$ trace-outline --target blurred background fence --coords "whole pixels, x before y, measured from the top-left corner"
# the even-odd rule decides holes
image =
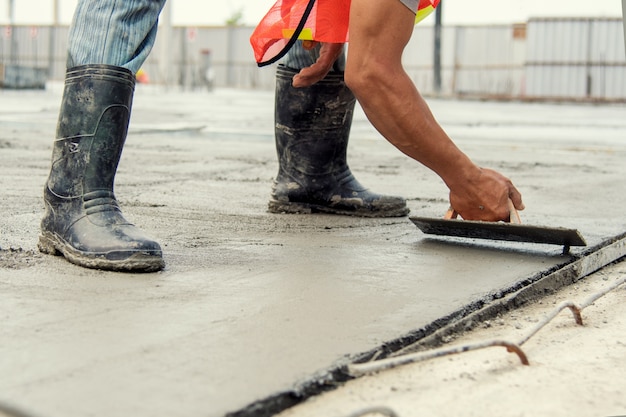
[[[622,20],[617,18],[541,18],[514,25],[447,26],[442,27],[440,48],[435,48],[433,26],[417,26],[404,55],[405,67],[420,91],[425,95],[520,100],[609,101],[626,102],[626,63]],[[246,26],[221,26],[217,27],[175,27],[160,31],[155,47],[142,69],[148,77],[150,83],[188,89],[210,89],[216,87],[227,87],[251,89],[274,89],[274,67],[256,67],[248,40],[253,28]],[[7,88],[43,87],[27,80],[63,81],[68,28],[64,26],[6,26],[0,26],[0,84]],[[435,84],[435,49],[440,53],[440,82]]]

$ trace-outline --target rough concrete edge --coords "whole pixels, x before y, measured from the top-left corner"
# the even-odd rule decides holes
[[[407,334],[366,352],[348,356],[338,361],[327,369],[323,370],[299,383],[291,390],[278,393],[254,402],[243,409],[226,414],[226,417],[270,417],[296,405],[311,397],[334,389],[349,380],[354,378],[345,371],[347,365],[351,363],[361,363],[383,358],[437,347],[447,342],[451,336],[470,330],[479,324],[551,294],[564,287],[570,285],[626,256],[626,232],[622,234],[606,240],[561,264],[522,280],[509,287],[487,295],[442,318],[436,320],[423,328],[412,331]]]

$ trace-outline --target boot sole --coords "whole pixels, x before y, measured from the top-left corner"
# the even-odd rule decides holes
[[[317,213],[332,214],[359,217],[379,218],[396,217],[402,217],[408,215],[410,209],[407,207],[388,209],[371,210],[363,208],[352,210],[338,209],[331,207],[308,203],[286,202],[280,202],[275,200],[271,200],[268,204],[268,212],[278,214],[310,214]]]
[[[143,251],[131,252],[128,257],[118,260],[111,260],[106,258],[106,254],[102,253],[87,253],[79,251],[54,234],[49,232],[44,232],[39,236],[38,249],[43,253],[56,256],[62,256],[72,263],[86,268],[126,272],[154,272],[163,269],[165,265],[163,258]]]

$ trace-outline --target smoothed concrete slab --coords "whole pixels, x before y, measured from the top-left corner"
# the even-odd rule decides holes
[[[512,178],[524,196],[527,209],[521,213],[523,223],[578,229],[590,245],[563,256],[561,246],[426,237],[407,219],[366,219],[320,215],[276,215],[265,212],[271,184],[277,169],[273,138],[273,92],[244,91],[182,92],[138,87],[131,129],[116,181],[116,193],[127,217],[161,241],[168,267],[155,274],[121,274],[84,269],[35,251],[42,206],[41,195],[47,173],[60,95],[59,90],[0,93],[0,182],[3,192],[0,236],[0,401],[8,401],[42,416],[193,416],[252,415],[248,405],[261,400],[261,416],[266,399],[324,382],[325,373],[388,342],[414,338],[437,322],[478,308],[480,303],[538,280],[544,274],[578,261],[626,231],[624,214],[626,155],[624,106],[429,101],[436,116],[456,142],[481,165],[496,168]],[[356,112],[348,160],[359,181],[375,190],[407,197],[413,215],[440,216],[447,210],[447,190],[434,174],[403,156],[373,130],[361,112]]]

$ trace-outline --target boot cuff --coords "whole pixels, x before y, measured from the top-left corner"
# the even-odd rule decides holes
[[[129,70],[122,67],[100,64],[88,64],[90,65],[85,65],[68,68],[66,72],[66,82],[71,82],[76,79],[82,79],[86,78],[115,81],[121,83],[126,83],[133,87],[135,84],[135,75]]]

